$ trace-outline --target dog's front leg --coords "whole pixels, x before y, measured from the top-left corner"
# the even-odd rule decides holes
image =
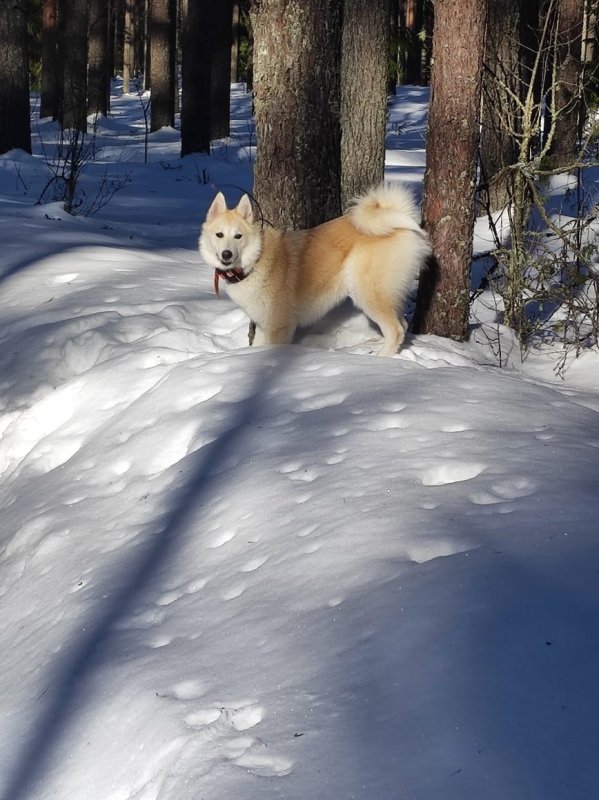
[[[255,333],[253,343],[254,346],[270,345],[282,345],[291,343],[295,330],[295,325],[290,325],[273,328],[263,329],[258,324],[255,329]]]

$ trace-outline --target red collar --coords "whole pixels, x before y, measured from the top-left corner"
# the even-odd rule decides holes
[[[216,296],[219,297],[219,278],[224,278],[227,283],[237,283],[242,281],[247,277],[248,273],[245,273],[243,269],[239,267],[223,270],[216,268],[214,274],[214,288]]]

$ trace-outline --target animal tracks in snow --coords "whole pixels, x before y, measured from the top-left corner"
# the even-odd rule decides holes
[[[224,705],[214,704],[197,708],[187,712],[183,719],[184,726],[191,732],[191,736],[182,748],[177,759],[169,771],[171,775],[184,775],[189,773],[191,764],[196,771],[199,763],[203,764],[202,770],[207,771],[212,767],[227,762],[259,777],[281,777],[289,774],[293,767],[293,762],[270,748],[263,739],[250,734],[264,720],[265,710],[258,703],[250,702],[237,705]],[[187,701],[187,696],[181,696],[181,686],[185,687],[188,682],[183,680],[159,696]]]

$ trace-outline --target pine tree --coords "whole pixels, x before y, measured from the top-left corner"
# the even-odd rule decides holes
[[[254,191],[265,219],[276,226],[286,228],[308,228],[340,214],[340,61],[342,0],[260,0],[252,4],[251,16],[254,35],[254,64],[253,79],[257,141]]]
[[[424,182],[423,223],[431,237],[434,257],[429,270],[421,277],[414,326],[417,332],[435,334],[461,340],[467,339],[469,314],[469,284],[474,218],[474,202],[482,69],[486,15],[486,0],[436,0],[426,165]]]
[[[60,0],[58,17],[59,23],[59,54],[62,78],[58,116],[63,129],[72,129],[85,133],[87,129],[87,55],[88,33],[88,0]]]
[[[155,131],[163,127],[173,127],[175,120],[176,62],[175,44],[176,14],[176,0],[152,0],[149,19],[150,53],[151,120],[151,130]]]
[[[390,33],[389,16],[389,0],[372,0],[368,4],[358,0],[344,0],[341,60],[341,192],[342,208],[346,206],[351,199],[383,180],[385,153],[386,112]]]
[[[106,116],[108,112],[110,85],[108,53],[108,25],[109,3],[105,0],[91,0],[90,5],[89,32],[88,65],[88,114],[99,113]]]
[[[211,15],[213,8],[211,0],[187,0],[183,15],[182,44],[182,94],[181,117],[181,154],[185,155],[196,152],[209,152],[211,135],[210,114],[211,90],[211,50],[210,31]]]
[[[0,92],[0,154],[17,147],[31,153],[30,112],[29,97],[27,42],[27,28],[26,5],[24,0],[0,0],[0,84],[3,88]]]
[[[42,23],[41,46],[42,51],[41,68],[40,111],[40,117],[51,117],[56,118],[58,111],[58,91],[59,65],[57,45],[58,36],[57,17],[57,6],[58,0],[43,0],[42,9]]]

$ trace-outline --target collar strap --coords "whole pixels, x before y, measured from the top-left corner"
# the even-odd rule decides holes
[[[241,267],[222,270],[217,268],[216,267],[214,275],[214,286],[215,294],[219,297],[219,281],[221,277],[229,284],[241,282],[247,277],[249,273],[245,273]]]

